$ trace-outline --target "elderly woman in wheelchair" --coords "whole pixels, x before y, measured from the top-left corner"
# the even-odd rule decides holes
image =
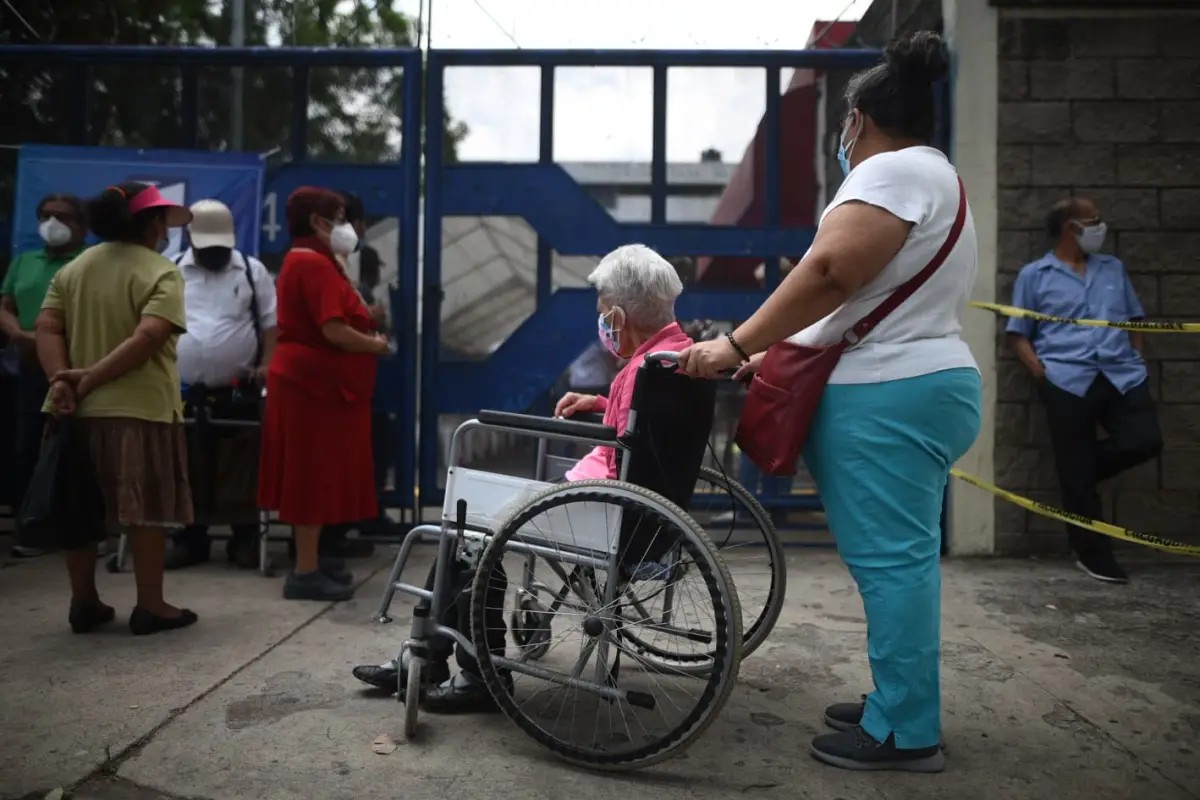
[[[761,641],[778,615],[783,581],[770,580],[773,600],[753,620],[759,639],[745,640],[740,598],[717,546],[687,509],[703,478],[756,511],[778,574],[783,568],[770,519],[742,488],[703,465],[714,416],[717,382],[691,379],[677,370],[677,351],[691,343],[674,319],[674,301],[683,288],[672,266],[647,247],[633,245],[609,253],[589,278],[598,291],[599,336],[614,353],[629,360],[605,398],[567,396],[553,419],[486,410],[456,431],[451,447],[442,524],[419,526],[409,533],[397,557],[377,615],[383,622],[396,591],[417,596],[410,636],[393,662],[354,669],[360,681],[397,691],[405,706],[405,735],[416,733],[418,707],[435,712],[501,710],[535,739],[568,760],[591,767],[630,768],[656,763],[687,747],[710,725],[731,691],[744,649]],[[550,483],[471,470],[457,465],[464,437],[480,428],[595,446],[559,483]],[[414,544],[422,540],[437,541],[439,552],[423,588],[399,581]],[[508,574],[514,565],[523,575],[513,607],[506,612]],[[587,409],[605,413],[602,425],[568,418]],[[556,580],[552,586],[534,577],[538,561]],[[450,678],[449,656],[456,648],[460,673]],[[512,646],[507,646],[506,613],[512,613]]]
[[[614,355],[629,361],[612,382],[609,397],[568,393],[557,404],[555,416],[564,419],[580,413],[604,412],[603,424],[580,429],[586,437],[613,430],[619,437],[627,429],[637,373],[646,355],[653,351],[679,351],[693,343],[675,320],[674,304],[683,286],[674,268],[655,252],[641,245],[629,245],[613,251],[601,261],[588,280],[597,288],[598,332],[601,343]],[[457,647],[458,677],[450,678],[448,663],[453,644],[442,637],[429,645],[430,657],[424,678],[429,687],[420,695],[423,706],[434,714],[497,710],[496,702],[485,686],[476,659],[462,647]],[[440,622],[471,638],[468,601],[474,573],[466,562],[456,558],[448,585],[443,588],[448,599]],[[598,444],[566,474],[566,481],[618,479],[617,452],[612,445]],[[353,676],[372,687],[403,690],[407,683],[410,652],[406,650],[399,660],[355,667]],[[489,584],[488,648],[503,655],[505,648],[505,622],[503,610],[507,583],[502,564],[497,564],[495,586]],[[435,571],[431,569],[425,588],[432,590]]]

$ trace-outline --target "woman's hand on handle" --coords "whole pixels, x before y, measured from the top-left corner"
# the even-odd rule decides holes
[[[570,417],[577,413],[588,413],[594,411],[597,403],[597,396],[572,392],[568,392],[557,402],[554,413],[556,417]]]
[[[751,356],[750,360],[742,364],[737,370],[733,376],[733,380],[738,381],[747,381],[758,371],[766,354],[767,353],[763,352]]]
[[[720,339],[693,344],[681,352],[679,358],[679,367],[689,376],[697,378],[715,379],[725,373],[738,367],[743,361],[727,338]]]

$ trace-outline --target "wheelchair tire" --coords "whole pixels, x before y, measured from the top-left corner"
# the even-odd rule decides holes
[[[739,667],[742,638],[742,617],[734,584],[717,548],[693,517],[662,496],[632,484],[606,480],[591,480],[558,485],[539,493],[502,523],[482,554],[473,582],[471,597],[471,617],[473,642],[486,643],[487,590],[492,572],[503,562],[506,546],[531,519],[548,510],[575,502],[606,502],[627,511],[635,511],[674,526],[681,535],[679,546],[689,554],[714,603],[714,647],[701,697],[685,718],[665,735],[645,741],[625,752],[607,752],[563,740],[544,729],[538,719],[526,713],[514,700],[512,682],[503,678],[486,644],[475,648],[482,678],[501,710],[520,728],[564,760],[587,768],[613,771],[643,768],[664,761],[684,751],[712,724],[734,688]],[[619,648],[620,634],[613,634],[613,644]]]
[[[770,634],[782,610],[786,594],[787,572],[786,555],[771,516],[753,494],[735,480],[712,468],[702,466],[699,478],[724,490],[734,499],[736,512],[746,511],[761,534],[771,563],[771,583],[768,589],[767,600],[761,611],[751,619],[740,596],[743,612],[743,638],[741,656],[743,660],[754,652]],[[700,674],[710,669],[708,656],[677,654],[643,641],[627,628],[622,633],[623,637],[647,660],[673,672]],[[718,551],[723,550],[723,546],[715,540]]]
[[[404,734],[406,738],[410,739],[416,736],[418,729],[418,723],[424,664],[423,659],[411,658],[407,670],[407,678],[405,690]]]

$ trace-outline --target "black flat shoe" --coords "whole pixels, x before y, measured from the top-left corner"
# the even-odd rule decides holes
[[[458,714],[495,713],[499,711],[499,707],[489,692],[481,677],[470,676],[460,672],[457,676],[422,692],[421,707],[426,711],[437,714]]]
[[[70,610],[68,620],[73,633],[78,634],[86,634],[101,626],[113,621],[115,617],[115,609],[96,600],[73,606]]]
[[[328,578],[341,585],[345,586],[349,586],[353,583],[354,579],[353,573],[347,568],[344,560],[333,558],[321,558],[319,561],[319,571]]]
[[[134,607],[129,619],[129,628],[134,635],[147,635],[187,627],[198,622],[198,615],[187,609],[181,609],[178,617],[164,617],[156,615],[140,607]]]
[[[382,665],[361,665],[354,667],[352,673],[356,679],[374,688],[386,690],[394,694],[407,686],[407,669],[398,669],[394,660]],[[422,680],[424,685],[432,687],[442,683],[450,678],[449,665],[443,662],[426,664],[422,672]]]

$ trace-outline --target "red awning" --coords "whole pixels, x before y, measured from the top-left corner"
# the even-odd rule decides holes
[[[818,186],[816,172],[818,101],[815,70],[797,69],[780,101],[781,152],[780,157],[781,185],[781,224],[786,227],[812,227],[815,223]],[[711,225],[759,226],[763,224],[765,208],[765,119],[760,119],[755,135],[725,190],[710,221]],[[754,271],[763,262],[760,257],[705,257],[698,258],[696,274],[698,282],[713,285],[744,287],[760,285]],[[808,46],[823,49],[839,47],[848,40],[855,27],[854,22],[816,22]],[[798,260],[804,253],[779,254]],[[821,40],[814,44],[812,39],[819,35]]]

